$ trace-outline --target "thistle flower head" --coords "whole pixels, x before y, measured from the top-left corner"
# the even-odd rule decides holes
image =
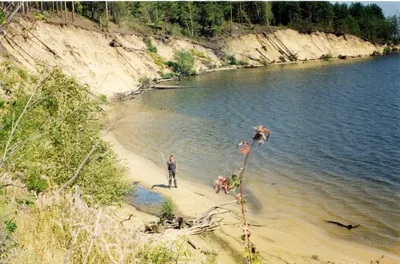
[[[256,130],[256,134],[253,138],[253,140],[257,141],[260,145],[262,144],[269,139],[270,135],[272,134],[269,129],[261,125],[257,125],[259,126],[254,127],[255,132]]]
[[[249,153],[251,151],[248,141],[242,141],[238,143],[237,146],[241,148],[238,150],[243,154],[245,155]]]

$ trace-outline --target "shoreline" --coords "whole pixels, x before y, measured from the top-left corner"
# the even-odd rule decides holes
[[[211,73],[223,71],[230,71],[244,69],[276,69],[280,66],[292,66],[312,68],[319,67],[324,67],[325,64],[338,65],[347,63],[351,63],[359,61],[364,61],[366,60],[379,58],[387,56],[400,55],[400,51],[386,55],[380,55],[376,56],[366,55],[352,56],[345,59],[336,58],[332,58],[328,60],[318,59],[300,60],[294,61],[278,62],[272,63],[265,65],[251,65],[253,64],[245,65],[238,65],[226,66],[218,68],[210,69],[200,72],[193,76],[188,76],[184,77],[180,80],[174,79],[157,79],[154,83],[156,86],[159,82],[165,84],[172,83],[174,84],[179,83],[183,80],[194,77],[201,76]],[[135,88],[136,89],[130,91],[135,91],[139,89]]]
[[[264,259],[275,260],[271,263],[325,263],[329,261],[337,263],[367,263],[377,260],[383,255],[385,256],[383,263],[400,263],[400,257],[385,251],[353,242],[332,237],[321,228],[292,216],[282,216],[272,219],[261,219],[254,215],[249,215],[250,223],[263,225],[260,227],[253,227],[253,234],[252,239]],[[154,188],[153,190],[172,200],[180,213],[186,217],[197,217],[213,206],[233,200],[231,196],[221,194],[217,195],[211,187],[192,182],[186,179],[181,179],[178,174],[178,189],[172,188]],[[126,177],[131,182],[138,181],[139,185],[149,189],[154,185],[167,184],[166,177],[164,170],[149,160],[129,151],[121,145],[111,130],[107,140],[113,144],[113,148],[127,168]],[[243,254],[243,247],[236,238],[241,236],[241,228],[237,226],[240,221],[238,217],[239,207],[232,205],[228,207],[237,213],[225,217],[225,221],[234,224],[224,226],[219,230],[215,231],[215,241],[224,246],[220,248],[220,259],[224,259],[224,263],[237,263],[238,257]],[[226,244],[229,250],[224,250]]]

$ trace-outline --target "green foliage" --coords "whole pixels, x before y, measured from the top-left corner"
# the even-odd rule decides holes
[[[190,51],[193,56],[206,59],[208,58],[208,56],[202,52],[194,49],[191,49]]]
[[[233,55],[227,55],[227,61],[229,65],[237,65],[237,61],[235,56]]]
[[[98,110],[100,102],[91,98],[89,86],[80,85],[75,79],[64,75],[60,69],[49,70],[43,67],[39,76],[46,76],[41,84],[36,76],[28,76],[29,82],[25,81],[20,75],[21,71],[11,64],[7,62],[0,65],[0,77],[3,81],[2,89],[8,89],[12,91],[12,97],[8,99],[0,114],[0,156],[3,156],[15,120],[21,115],[33,90],[33,86],[38,85],[38,88],[32,99],[33,104],[28,107],[15,130],[9,145],[9,149],[17,151],[8,151],[6,157],[6,168],[20,172],[29,189],[40,192],[50,189],[54,189],[68,181],[75,173],[82,161],[92,148],[93,144],[98,144],[96,149],[80,172],[74,184],[78,184],[84,191],[85,197],[89,203],[98,203],[109,204],[121,201],[130,186],[122,180],[123,169],[118,164],[118,158],[111,149],[110,144],[100,138],[99,126],[92,121],[103,114]]]
[[[77,1],[76,1],[74,2],[73,2],[75,6],[75,10],[79,15],[83,15],[83,6],[81,2]]]
[[[383,55],[387,55],[392,53],[392,49],[389,47],[385,47],[383,51]]]
[[[26,179],[26,185],[28,189],[28,190],[32,190],[36,192],[36,193],[40,193],[43,192],[49,187],[47,181],[44,179],[38,174],[31,172],[27,178]],[[36,167],[35,169],[37,169]]]
[[[146,42],[147,50],[151,53],[157,53],[157,47],[152,44],[151,39],[147,39]]]
[[[49,18],[44,14],[40,13],[36,12],[38,13],[35,13],[34,17],[35,19],[40,21],[42,20],[46,20]]]
[[[152,248],[148,246],[146,246],[142,247],[136,255],[137,258],[141,259],[141,263],[148,264],[158,263],[162,264],[173,263],[175,258],[176,258],[176,254],[171,250],[165,246],[163,245],[159,245],[157,246]]]
[[[379,51],[375,51],[369,56],[381,56],[382,55]]]
[[[176,73],[172,72],[166,72],[168,73],[163,73],[162,76],[162,78],[167,79],[168,79],[172,78],[176,76]]]
[[[160,205],[161,214],[166,218],[170,218],[174,216],[174,206],[171,200],[170,199],[166,199],[162,201]]]
[[[324,54],[319,58],[322,60],[328,61],[329,60],[333,58],[333,57],[331,53],[327,53],[329,54]]]
[[[4,108],[5,104],[5,102],[3,98],[0,98],[0,109],[3,108]]]
[[[195,74],[194,65],[194,57],[190,51],[185,50],[181,49],[181,50],[176,51],[174,55],[174,61],[168,61],[166,64],[175,72],[184,75],[184,76],[193,75]]]
[[[8,234],[14,233],[16,231],[17,227],[17,225],[15,221],[13,220],[15,219],[11,219],[7,221],[5,221],[4,225],[5,223],[5,229]]]
[[[148,49],[147,54],[149,54],[151,56],[155,64],[162,68],[164,68],[166,63],[163,58],[159,55],[155,53],[151,52]]]
[[[98,97],[99,99],[100,104],[107,104],[108,102],[107,96],[104,94],[102,94]]]
[[[1,10],[0,13],[0,25],[8,24],[7,23],[7,19],[6,21],[5,16],[3,12]]]

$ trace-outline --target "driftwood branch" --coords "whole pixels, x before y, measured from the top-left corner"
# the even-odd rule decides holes
[[[130,220],[133,215],[134,214],[130,214],[130,216],[128,218],[121,221],[120,220],[120,224],[124,224],[123,223]]]
[[[5,185],[0,186],[0,189],[11,186],[21,188],[26,188],[24,186],[20,186],[9,183],[7,184],[3,184]]]

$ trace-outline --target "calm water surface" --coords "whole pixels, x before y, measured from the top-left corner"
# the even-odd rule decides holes
[[[196,77],[179,84],[193,87],[187,89],[150,91],[129,106],[126,116],[115,131],[119,138],[127,147],[162,166],[160,152],[174,153],[181,168],[180,176],[211,186],[218,175],[227,175],[242,164],[244,158],[235,147],[238,141],[251,139],[254,125],[263,124],[273,132],[272,137],[266,145],[256,147],[250,157],[246,174],[247,191],[251,194],[251,212],[263,218],[269,218],[284,214],[290,214],[324,228],[332,235],[380,248],[399,254],[400,248],[400,55],[336,65],[327,63],[311,67],[300,65],[275,66],[266,68],[217,72]],[[326,223],[322,220],[334,220],[349,224],[362,224],[359,228],[349,231]]]

